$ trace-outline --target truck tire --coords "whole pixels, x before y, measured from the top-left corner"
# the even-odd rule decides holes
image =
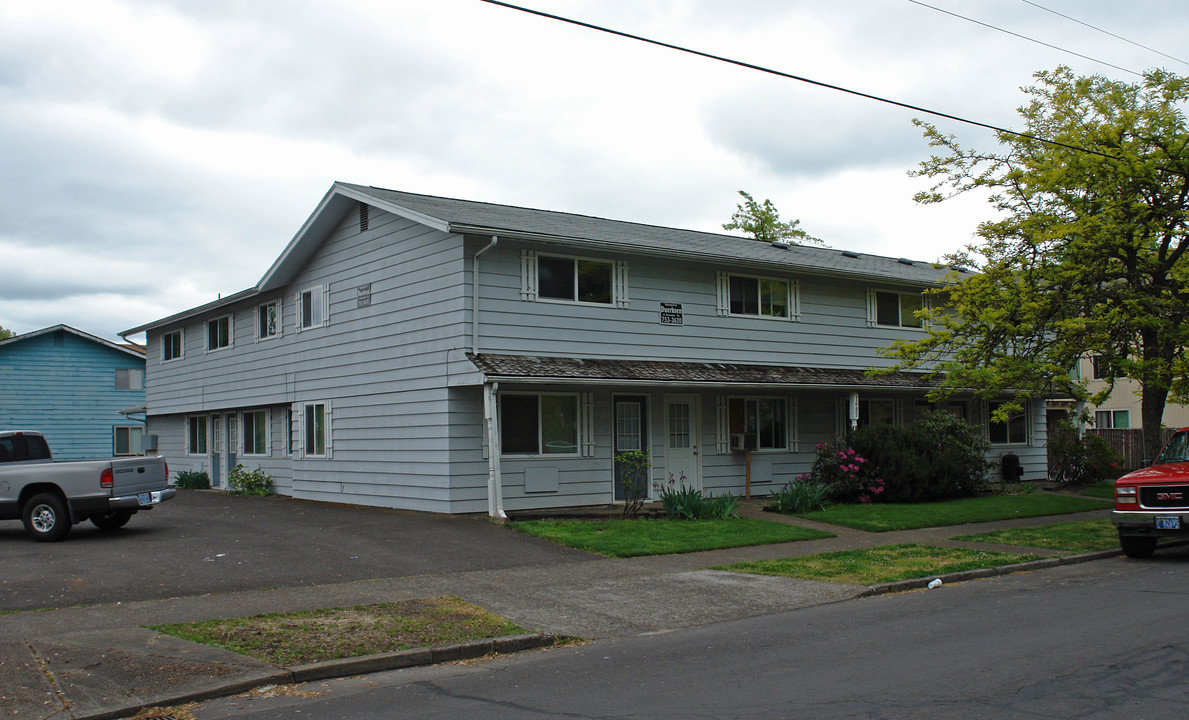
[[[115,530],[124,526],[131,518],[133,513],[130,511],[112,511],[105,513],[91,515],[90,520],[96,527],[102,530],[109,531]]]
[[[1139,559],[1143,559],[1151,557],[1156,549],[1157,539],[1153,537],[1129,536],[1120,534],[1119,538],[1120,544],[1125,555],[1130,558]]]
[[[60,496],[52,493],[43,493],[32,496],[22,509],[22,518],[26,534],[34,540],[41,542],[51,542],[63,539],[68,533],[71,527],[71,518],[65,502]]]

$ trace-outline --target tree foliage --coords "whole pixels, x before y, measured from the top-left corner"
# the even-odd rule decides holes
[[[4,340],[14,336],[14,333],[6,329],[2,326],[0,326],[0,340]]]
[[[755,239],[765,242],[781,241],[794,243],[824,245],[821,239],[811,236],[804,230],[799,227],[800,221],[796,219],[788,222],[782,222],[779,217],[779,212],[770,200],[766,198],[761,205],[747,192],[739,190],[739,195],[745,199],[739,204],[730,221],[722,226],[724,230],[741,230]]]
[[[979,239],[962,253],[982,270],[937,291],[941,298],[926,314],[932,329],[920,340],[897,343],[886,351],[899,369],[931,367],[943,378],[942,392],[975,389],[987,397],[1012,392],[1014,401],[999,408],[1001,413],[1019,410],[1030,397],[1088,398],[1084,382],[1072,371],[1081,355],[1101,355],[1111,383],[1126,375],[1142,384],[1142,418],[1149,446],[1159,443],[1159,428],[1167,399],[1186,400],[1189,381],[1185,351],[1189,338],[1189,132],[1183,107],[1189,96],[1189,80],[1161,70],[1149,71],[1139,83],[1123,83],[1100,76],[1076,77],[1067,67],[1036,73],[1037,84],[1024,90],[1030,101],[1018,110],[1025,125],[1023,136],[999,132],[996,152],[967,149],[932,125],[917,120],[935,153],[912,174],[937,180],[917,201],[931,204],[971,190],[986,190],[999,216],[978,226]]]

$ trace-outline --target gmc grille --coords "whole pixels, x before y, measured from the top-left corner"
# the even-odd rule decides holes
[[[1189,485],[1173,486],[1139,487],[1140,506],[1150,508],[1178,508],[1189,507]]]

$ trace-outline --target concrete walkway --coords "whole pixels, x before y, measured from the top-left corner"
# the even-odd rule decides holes
[[[372,671],[523,648],[563,635],[595,639],[664,631],[811,606],[923,585],[918,581],[873,588],[835,583],[760,576],[705,570],[713,565],[910,542],[990,548],[947,540],[955,535],[1110,516],[1108,507],[1088,513],[886,533],[861,532],[762,512],[758,500],[744,504],[743,515],[830,530],[836,538],[803,542],[630,559],[602,559],[542,566],[484,570],[78,607],[0,615],[0,707],[13,717],[54,720],[125,717],[146,706],[162,706],[234,693],[260,685]],[[424,651],[325,664],[319,667],[283,668],[157,633],[144,626],[258,614],[414,599],[453,594],[542,634],[493,647],[491,642],[444,649],[435,654]],[[1030,548],[992,548],[1052,557],[1039,564],[1074,562],[1118,555],[1119,550],[1073,556]]]

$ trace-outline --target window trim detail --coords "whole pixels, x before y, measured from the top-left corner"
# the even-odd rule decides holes
[[[310,401],[298,403],[296,407],[299,417],[298,431],[300,435],[300,441],[299,448],[302,458],[321,459],[331,459],[333,455],[332,404],[328,401]],[[322,452],[318,453],[316,438],[311,438],[311,433],[316,434],[317,428],[316,424],[312,426],[308,425],[311,419],[310,411],[316,411],[318,407],[322,407]],[[310,446],[312,440],[314,444],[313,453]]]
[[[903,297],[907,296],[919,298],[921,310],[926,310],[931,307],[928,296],[922,291],[909,292],[868,287],[867,292],[867,327],[893,328],[914,331],[927,331],[927,323],[923,320],[917,325],[905,325],[903,311]],[[897,324],[879,323],[878,318],[878,294],[897,295],[898,316],[899,320]]]
[[[299,333],[327,326],[330,318],[330,308],[329,287],[327,283],[306,288],[295,294],[295,319],[296,331]],[[304,298],[308,295],[311,299],[311,315],[314,305],[314,298],[320,298],[321,317],[316,323],[311,316],[310,325],[305,325],[305,305]]]
[[[757,414],[756,447],[751,449],[751,453],[773,453],[794,452],[797,445],[793,428],[795,424],[793,417],[796,407],[795,399],[777,395],[725,395],[720,406],[719,418],[720,426],[720,449],[723,445],[721,435],[725,431],[729,451],[735,444],[732,435],[744,435],[748,433],[734,433],[735,428],[731,424],[731,403],[737,401],[743,402],[745,416],[747,411],[747,402],[757,402]],[[772,402],[779,401],[783,406],[783,431],[780,436],[783,444],[779,446],[760,447],[760,439],[763,433],[758,424],[759,402]],[[742,446],[747,447],[745,440]]]
[[[594,410],[593,395],[589,393],[557,392],[526,392],[511,391],[499,393],[498,401],[499,413],[499,452],[501,457],[514,459],[535,458],[567,458],[582,457],[588,451],[593,455],[594,444],[593,429],[588,421],[593,418]],[[504,416],[505,400],[509,397],[533,397],[536,401],[537,414],[535,419],[537,435],[535,452],[506,451],[504,444],[504,433],[505,427]],[[568,398],[573,400],[575,429],[574,446],[570,452],[545,452],[545,433],[541,407],[543,398]]]
[[[140,456],[144,454],[144,446],[143,442],[144,434],[144,430],[143,426],[113,426],[112,431],[112,455],[115,457],[125,457]],[[124,431],[128,434],[127,441],[129,452],[122,453],[118,452],[120,431]],[[134,452],[132,448],[132,431],[139,431],[139,446]]]
[[[234,347],[234,316],[231,314],[227,314],[206,320],[206,335],[205,352],[209,353],[229,349]],[[227,330],[226,344],[218,344],[212,347],[212,326],[213,326],[226,320]],[[214,342],[218,342],[221,338],[216,337]]]
[[[275,299],[261,304],[256,307],[254,316],[255,324],[255,341],[258,342],[280,338],[283,333],[283,304],[280,298]],[[262,325],[262,314],[266,309],[275,306],[275,316],[273,320],[273,333],[265,335],[261,333]]]
[[[802,318],[800,298],[800,279],[784,277],[757,275],[724,271],[718,271],[717,276],[717,311],[719,316],[726,317],[737,317],[790,322],[800,322]],[[777,282],[785,284],[787,289],[787,296],[786,305],[788,313],[787,317],[765,314],[759,311],[755,314],[747,313],[735,313],[731,311],[731,278],[751,279],[759,281]],[[760,286],[757,282],[757,294]]]
[[[271,411],[267,409],[243,410],[239,424],[240,432],[238,433],[240,446],[239,450],[241,455],[251,457],[267,457],[271,455]],[[252,428],[254,432],[258,421],[256,415],[263,415],[264,436],[263,441],[263,452],[249,452],[248,447],[249,428],[248,417],[252,416]],[[255,438],[253,433],[253,450],[255,450]]]
[[[210,423],[208,415],[189,415],[186,421],[186,455],[198,457],[208,455],[211,449],[210,438]],[[194,445],[196,440],[201,440],[201,447],[196,449]],[[196,426],[195,422],[202,423]]]
[[[991,401],[985,404],[986,431],[988,440],[993,447],[1005,447],[1014,446],[1021,447],[1030,445],[1032,435],[1031,418],[1027,406],[1021,411],[1018,416],[1014,416],[1004,423],[997,423],[992,420],[992,414],[997,406],[1001,405],[1004,401]],[[1011,422],[1017,417],[1023,422],[1022,430],[1023,434],[1023,440],[1013,440]],[[992,435],[992,428],[996,425],[1003,425],[1006,436],[1006,440],[996,441]]]
[[[176,361],[184,358],[184,328],[179,328],[175,330],[163,333],[161,337],[161,358],[163,363]],[[177,354],[169,357],[166,349],[172,345],[170,338],[177,335]]]
[[[629,267],[626,261],[584,256],[553,253],[541,253],[526,249],[521,252],[521,299],[527,301],[555,303],[591,307],[608,307],[629,308],[629,288],[628,273]],[[575,284],[575,299],[568,299],[542,296],[540,292],[539,257],[573,260],[576,274],[579,262],[591,262],[610,266],[611,294],[610,301],[606,303],[577,300],[579,290],[576,279]]]

